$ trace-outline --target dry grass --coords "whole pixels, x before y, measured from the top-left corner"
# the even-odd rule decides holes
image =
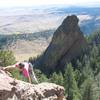
[[[26,40],[28,41],[22,40],[17,40],[16,43],[13,43],[9,45],[10,46],[5,48],[8,49],[12,51],[13,51],[14,54],[17,61],[21,61],[29,59],[29,57],[36,57],[36,56],[41,54],[47,47],[49,43],[48,41],[42,38],[36,40],[30,41]]]

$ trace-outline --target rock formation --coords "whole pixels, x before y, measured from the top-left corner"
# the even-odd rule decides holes
[[[6,71],[1,70],[1,67],[0,70],[0,100],[64,100],[64,88],[61,86],[51,83],[42,83],[35,85],[21,81],[13,79],[14,78],[9,77],[9,75],[4,72]]]
[[[82,32],[81,31],[78,25],[78,23],[79,19],[74,15],[70,16],[67,17],[67,19],[66,17],[62,23],[54,33],[52,40],[50,44],[44,53],[44,54],[41,58],[40,62],[40,66],[42,66],[48,69],[55,70],[55,68],[59,67],[59,66],[63,67],[64,66],[66,62],[68,62],[77,57],[80,55],[87,44]]]

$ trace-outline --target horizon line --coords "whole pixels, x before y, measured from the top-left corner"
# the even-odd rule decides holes
[[[89,8],[95,8],[93,7],[98,8],[100,8],[100,4],[92,5],[87,5],[89,6],[85,5],[81,5],[79,6],[75,5],[61,4],[42,4],[40,5],[29,5],[25,6],[27,5],[20,6],[16,5],[18,6],[5,6],[7,7],[3,6],[5,7],[1,6],[0,8],[22,8],[27,7],[25,8],[30,7],[39,7],[46,6],[43,8],[48,7],[49,7],[52,6],[50,7],[55,6],[62,6],[60,7],[65,6],[69,8],[70,7],[78,7],[82,8],[80,7]]]

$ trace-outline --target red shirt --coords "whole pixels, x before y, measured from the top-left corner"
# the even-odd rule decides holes
[[[22,72],[25,78],[26,76],[26,78],[29,77],[29,70],[28,72],[29,67],[29,63],[25,62],[23,62],[24,66],[24,68],[23,68]],[[15,66],[16,67],[18,68],[19,66],[18,67],[19,63],[16,63]]]

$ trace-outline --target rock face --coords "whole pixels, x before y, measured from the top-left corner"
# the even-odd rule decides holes
[[[13,79],[14,78],[9,77],[9,75],[4,72],[6,71],[1,70],[1,67],[0,70],[0,100],[64,100],[64,88],[61,86],[51,83],[43,83],[35,85],[21,81]]]
[[[83,49],[87,44],[85,39],[78,25],[78,21],[79,21],[77,17],[74,15],[70,16],[67,17],[67,19],[66,17],[62,23],[54,33],[52,40],[50,44],[44,53],[44,55],[42,57],[40,62],[42,66],[44,66],[48,69],[49,69],[53,70],[59,66],[61,66],[61,67],[65,65],[66,62],[70,61],[74,58],[75,58],[81,54],[83,50]]]

